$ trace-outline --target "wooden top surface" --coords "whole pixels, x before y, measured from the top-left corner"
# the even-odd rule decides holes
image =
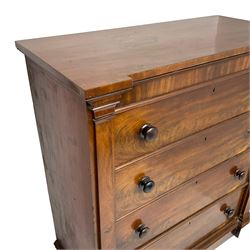
[[[18,41],[16,43],[17,48],[37,63],[44,67],[88,99],[94,97],[120,90],[132,87],[134,81],[139,80],[208,62],[244,53],[249,52],[249,22],[242,20],[219,16],[206,17],[139,26],[108,30],[35,39]]]

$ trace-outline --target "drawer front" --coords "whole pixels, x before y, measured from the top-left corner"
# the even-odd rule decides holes
[[[245,185],[246,183],[246,177],[244,178],[245,184],[232,176],[234,175],[229,172],[234,171],[235,166],[228,166],[230,167],[220,166],[212,169],[188,181],[171,192],[143,208],[137,210],[116,222],[116,231],[118,248],[133,248],[138,246],[155,237],[206,206],[212,203],[224,195],[238,188],[240,184]],[[149,229],[148,233],[143,238],[139,238],[138,234],[135,233],[136,228],[141,224],[145,224]]]
[[[234,77],[235,73],[240,75],[241,71],[249,69],[250,65],[250,60],[249,54],[245,54],[225,59],[226,60],[220,60],[216,62],[212,62],[194,67],[181,70],[180,71],[161,75],[154,77],[138,81],[139,82],[134,81],[133,88],[131,91],[126,91],[122,96],[120,106],[125,106],[137,102],[148,99],[181,89],[189,87],[193,85],[212,80],[217,78],[229,78]]]
[[[157,239],[141,248],[142,249],[187,249],[196,242],[226,222],[225,215],[221,211],[225,205],[236,209],[235,213],[236,215],[242,191],[243,190],[239,189],[234,192],[227,195],[216,202],[212,204],[207,208],[203,209],[196,214],[182,222],[168,231],[168,232],[161,236],[160,239]]]
[[[249,124],[249,113],[244,114],[205,130],[182,140],[177,143],[172,144],[171,148],[159,153],[133,163],[121,169],[116,171],[115,176],[116,212],[116,217],[118,218],[151,201],[169,190],[182,183],[220,163],[246,150],[250,145],[248,132]],[[229,160],[222,164],[223,168],[229,168],[235,164],[242,168],[246,169],[249,164],[249,157],[246,153]],[[145,190],[147,183],[143,186],[139,187],[146,175],[156,184],[152,189]],[[229,175],[227,176],[232,182]]]
[[[238,115],[247,111],[249,107],[249,75],[245,74],[225,81],[220,80],[192,87],[182,92],[174,92],[167,97],[157,98],[158,102],[150,103],[154,101],[142,102],[135,108],[119,113],[119,109],[113,120],[114,152],[114,165],[117,166],[127,162],[135,158],[156,150],[164,146],[215,124]],[[148,141],[144,139],[140,135],[141,128],[146,124],[150,124],[158,129],[158,135],[154,140]],[[150,132],[146,138],[150,140]]]

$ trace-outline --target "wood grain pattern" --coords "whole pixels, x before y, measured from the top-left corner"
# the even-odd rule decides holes
[[[201,174],[187,182],[183,185],[178,187],[171,192],[147,206],[140,209],[119,220],[116,224],[116,233],[117,247],[120,248],[130,248],[129,249],[137,247],[145,243],[149,240],[169,229],[186,218],[197,212],[204,207],[212,203],[216,200],[239,187],[237,181],[234,183],[228,183],[228,178],[224,178],[223,174],[218,176],[215,171],[210,171]],[[141,240],[135,232],[136,227],[141,223],[145,224],[150,230]],[[245,186],[249,184],[246,182]]]
[[[206,84],[192,90],[190,88],[188,92],[181,93],[175,92],[173,96],[171,95],[164,99],[164,97],[154,99],[136,105],[130,110],[118,113],[114,119],[114,135],[115,139],[114,162],[115,166],[125,163],[135,158],[154,151],[161,147],[185,137],[220,122],[245,112],[249,110],[249,74],[245,74],[225,81],[218,81]],[[139,134],[140,129],[145,123],[149,123],[158,128],[158,136],[153,142],[148,142],[140,139]]]
[[[95,203],[92,196],[92,180],[89,161],[90,155],[88,140],[87,127],[85,121],[87,117],[86,107],[80,97],[74,93],[64,88],[60,87],[58,80],[28,59],[27,60],[27,65],[38,129],[43,156],[45,170],[56,232],[56,235],[61,245],[65,248],[86,248],[90,249],[97,248],[97,244],[95,228],[96,215],[94,211]]]
[[[101,242],[101,249],[116,249],[115,234],[115,212],[114,189],[114,174],[112,153],[113,147],[113,138],[111,133],[110,135],[110,131],[112,131],[112,120],[108,119],[107,120],[95,121],[95,132],[97,140],[96,145],[97,168],[98,176],[98,184],[99,206],[100,234]]]
[[[192,243],[189,247],[189,249],[204,249],[213,250],[215,249],[226,240],[231,237],[233,236],[232,233],[232,232],[237,225],[237,223],[236,222],[236,226],[234,222],[236,221],[230,221],[230,222],[223,226],[222,226],[203,237],[199,240],[193,244]]]
[[[131,90],[125,92],[121,95],[119,107],[123,107],[127,105],[145,100],[168,93],[204,82],[227,76],[225,80],[232,78],[236,72],[240,73],[245,70],[249,70],[250,66],[250,58],[249,54],[243,54],[235,57],[217,61],[218,62],[209,63],[167,74],[161,75],[157,77],[150,78],[136,82]]]
[[[139,249],[190,249],[191,242],[195,243],[203,237],[215,230],[220,227],[225,227],[226,224],[231,224],[238,225],[234,217],[231,221],[225,221],[225,216],[220,210],[224,203],[238,210],[241,194],[241,190],[237,190],[231,193],[220,199],[216,202],[212,204],[207,208],[203,209],[194,215],[180,223],[176,226],[169,230],[164,234]],[[237,214],[237,210],[235,213]]]
[[[240,196],[241,190],[249,188],[248,175],[241,181],[232,176],[237,167],[247,171],[249,164],[249,75],[250,61],[248,28],[250,22],[242,20],[218,16],[213,16],[186,20],[117,29],[19,41],[15,46],[25,54],[47,181],[57,238],[55,244],[56,248],[75,249],[112,249],[163,246],[169,242],[175,246],[208,247],[222,239],[235,225],[234,220],[226,221],[220,201],[236,207],[239,203],[239,218],[243,217],[243,206],[247,201],[248,195]],[[138,132],[145,123],[149,123],[158,128],[158,136],[155,141],[145,142]],[[138,179],[148,174],[156,183],[154,191],[148,194],[140,193],[137,187]],[[146,237],[139,240],[135,230],[139,223],[145,223],[150,229]],[[245,212],[244,223],[249,219],[249,213]],[[156,129],[151,126],[152,135],[156,135]],[[187,236],[191,238],[188,246]],[[190,222],[193,228],[190,232]]]
[[[231,232],[234,229],[235,225],[231,223],[226,226],[227,227],[220,228],[211,235],[209,235],[209,238],[203,238],[203,241],[198,245],[193,246],[193,249],[203,249],[212,250],[216,249],[227,240],[231,238],[232,237],[234,237]]]
[[[98,184],[97,186],[98,180],[97,166],[96,157],[96,143],[95,130],[95,126],[93,120],[93,115],[88,109],[87,112],[87,118],[83,121],[87,123],[88,141],[89,153],[90,151],[89,158],[90,169],[91,179],[91,186],[92,194],[91,192],[93,203],[92,210],[95,215],[93,218],[95,235],[94,235],[96,243],[96,248],[100,248],[101,244],[100,231],[99,207]]]
[[[53,74],[66,85],[78,93],[84,95],[87,99],[105,94],[132,87],[134,81],[140,80],[197,65],[249,52],[249,39],[248,32],[249,22],[241,20],[218,16],[207,17],[132,27],[102,31],[27,40],[16,42],[16,47],[33,60]]]
[[[189,249],[214,249],[213,246],[216,247],[216,246],[218,242],[219,241],[223,240],[223,237],[227,237],[227,235],[228,233],[233,231],[237,225],[237,223],[235,227],[234,223],[229,223],[223,227],[217,228],[219,229],[214,231],[216,232],[211,232],[211,233],[203,237],[199,240],[196,242],[192,243],[189,245]],[[240,200],[241,201],[242,196],[246,191],[247,188],[248,190],[248,186],[246,186],[243,190]],[[248,220],[247,222],[245,217],[244,219],[243,222],[243,228],[247,223],[248,225]],[[239,211],[239,206],[238,209]]]
[[[236,165],[247,171],[249,166],[249,151],[235,157],[234,156],[249,148],[250,144],[248,136],[249,121],[249,113],[243,115],[196,134],[185,139],[176,144],[146,158],[135,162],[117,171],[115,175],[116,212],[116,217],[118,218],[147,203],[150,202],[174,187],[213,167],[218,164],[222,163],[221,167],[227,168]],[[145,193],[137,186],[143,176],[149,176],[155,183],[154,189],[149,193]],[[227,161],[225,161],[233,156],[234,158]]]

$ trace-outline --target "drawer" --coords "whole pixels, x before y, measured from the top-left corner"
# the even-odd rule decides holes
[[[183,90],[177,91],[161,97],[138,103],[137,105],[118,110],[116,115],[113,119],[114,153],[114,165],[118,166],[138,157],[154,151],[164,146],[208,127],[238,115],[247,111],[249,107],[249,74],[245,74],[226,80],[219,80],[194,86]],[[145,128],[142,137],[139,133],[146,123],[158,129],[158,135],[155,139],[150,141],[150,135],[153,135],[154,129],[151,129],[145,136]]]
[[[166,249],[166,247],[169,249],[189,249],[189,247],[214,230],[221,226],[226,222],[228,222],[221,210],[226,206],[236,209],[235,214],[236,216],[239,202],[239,200],[242,192],[241,188],[220,199],[206,208],[203,209],[191,217],[178,224],[178,225],[172,228],[164,234],[154,240],[140,249]]]
[[[166,195],[148,205],[137,210],[123,218],[119,219],[116,223],[116,231],[118,248],[133,248],[138,246],[155,237],[198,211],[228,193],[243,185],[246,185],[246,177],[242,182],[235,178],[229,172],[235,168],[235,166],[231,166],[227,168],[223,166],[214,168],[188,181],[170,192]],[[144,224],[150,229],[144,238],[139,238],[135,231],[140,224]]]
[[[131,90],[124,93],[122,95],[120,106],[125,106],[133,103],[152,98],[178,90],[192,86],[200,83],[209,81],[223,77],[224,79],[229,78],[235,77],[236,74],[242,74],[242,70],[248,70],[250,66],[249,54],[246,54],[228,58],[223,60],[219,60],[215,62],[206,63],[201,65],[177,71],[171,73],[163,74],[153,77],[133,82],[133,87]]]
[[[122,216],[162,195],[176,186],[207,170],[220,163],[224,162],[219,169],[228,169],[236,164],[245,170],[249,164],[248,152],[229,160],[225,161],[249,148],[249,137],[248,133],[249,123],[249,112],[239,116],[202,131],[171,145],[165,149],[148,157],[137,161],[116,171],[115,176],[116,215],[117,219]],[[150,178],[149,182],[140,188],[139,185],[146,176]],[[146,190],[146,185],[150,185],[150,180],[156,184],[152,189]],[[235,181],[228,175],[224,176],[230,181]],[[224,172],[218,170],[220,175]]]

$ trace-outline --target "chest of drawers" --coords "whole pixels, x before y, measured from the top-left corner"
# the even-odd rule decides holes
[[[206,248],[218,245],[232,235],[238,236],[241,229],[249,222],[249,168],[250,164],[249,137],[249,71],[250,67],[248,21],[218,16],[201,18],[103,31],[18,41],[16,45],[25,55],[32,95],[57,239],[55,244],[57,248],[69,249],[165,249]]]

